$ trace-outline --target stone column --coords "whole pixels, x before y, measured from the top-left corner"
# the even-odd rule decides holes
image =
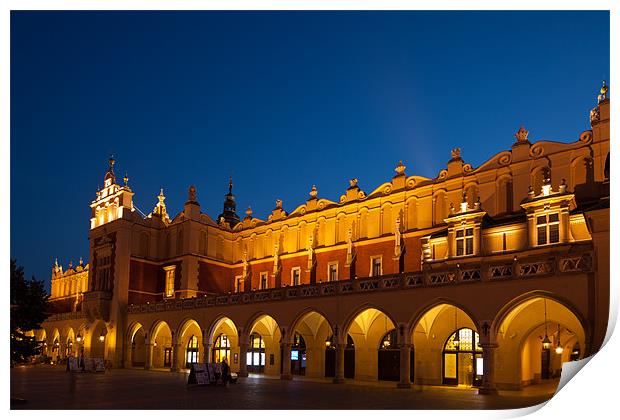
[[[292,380],[291,369],[291,343],[281,343],[282,355],[282,364],[281,379],[288,380]]]
[[[495,355],[497,344],[485,343],[481,343],[483,350],[483,378],[482,385],[479,389],[479,394],[497,394],[497,391],[494,380],[495,364]]]
[[[176,339],[176,337],[174,337],[172,343],[172,355],[171,372],[177,372],[179,371],[178,360],[178,355],[179,345]]]
[[[248,377],[247,362],[247,353],[248,345],[247,341],[243,340],[245,341],[240,341],[239,346],[240,346],[239,365],[239,374],[238,372],[239,377]]]
[[[411,388],[410,369],[410,357],[412,345],[408,343],[400,345],[400,380],[396,387],[401,388]]]
[[[212,344],[207,341],[203,341],[203,352],[202,363],[211,363],[212,361],[212,353],[211,348],[212,350]],[[232,362],[228,361],[229,365]]]
[[[336,369],[334,380],[333,378],[333,383],[337,384],[344,383],[344,354],[346,345],[341,343],[337,343],[336,348],[335,371]]]
[[[150,370],[152,366],[153,362],[153,354],[154,344],[150,342],[146,344],[146,355],[144,369],[146,370]]]

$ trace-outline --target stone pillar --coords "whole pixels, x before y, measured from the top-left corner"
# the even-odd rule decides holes
[[[240,346],[239,365],[239,374],[238,372],[239,377],[248,377],[247,364],[247,353],[248,345],[247,341],[240,341],[239,346]]]
[[[411,388],[410,369],[410,357],[412,345],[408,343],[400,345],[400,380],[396,387],[401,388]]]
[[[211,363],[212,361],[212,353],[211,348],[212,350],[212,344],[207,341],[203,341],[203,350],[202,363]],[[230,361],[227,362],[230,364]]]
[[[292,380],[291,369],[291,343],[281,343],[282,355],[282,364],[281,379],[288,380]]]
[[[172,346],[172,355],[171,372],[177,372],[179,371],[178,360],[178,355],[179,345],[176,339],[176,337],[173,337]]]
[[[336,345],[336,350],[335,371],[336,369],[334,380],[333,378],[333,383],[337,384],[344,383],[344,355],[346,344],[338,343]]]
[[[479,389],[479,394],[497,394],[497,391],[494,380],[495,364],[495,355],[497,344],[485,343],[481,343],[483,350],[483,378],[482,385]]]
[[[144,369],[146,370],[150,370],[152,366],[153,362],[153,354],[154,344],[150,342],[146,344],[146,355]]]

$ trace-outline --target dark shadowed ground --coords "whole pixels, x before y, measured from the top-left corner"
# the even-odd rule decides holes
[[[104,373],[68,373],[59,367],[39,365],[11,368],[11,409],[227,409],[465,409],[496,409],[519,408],[538,404],[549,399],[556,389],[557,382],[529,387],[522,391],[501,392],[495,396],[477,395],[477,389],[441,387],[414,387],[408,390],[396,389],[395,383],[387,382],[364,383],[355,381],[337,385],[326,381],[297,378],[291,381],[261,376],[240,379],[238,384],[226,387],[204,386],[186,386],[188,374],[127,369],[117,369]]]

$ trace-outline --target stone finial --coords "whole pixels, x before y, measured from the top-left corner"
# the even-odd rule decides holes
[[[402,160],[399,160],[399,162],[395,169],[397,175],[403,175],[406,168],[407,167],[403,164]]]
[[[603,84],[600,90],[600,94],[598,96],[598,102],[599,104],[605,100],[607,99],[608,87],[605,80],[603,80]]]
[[[72,259],[69,263],[69,269],[72,269],[73,267]]]
[[[83,266],[83,261],[82,257],[80,257],[79,262],[79,266]]]
[[[353,178],[349,180],[350,186],[350,188],[354,188],[357,187],[358,181],[358,179],[357,178]]]
[[[115,160],[113,155],[111,154],[109,157],[109,171],[113,172],[113,167],[115,163]]]
[[[280,199],[276,199],[276,209],[281,209],[282,207],[282,200]]]
[[[528,139],[529,131],[525,129],[525,128],[522,124],[519,129],[515,135],[514,135],[518,143],[524,143],[529,141]]]
[[[230,176],[229,179],[229,195],[232,194],[233,184],[232,176]]]
[[[128,186],[128,182],[129,180],[127,172],[125,172],[125,175],[123,179],[124,183],[125,188],[126,187]]]
[[[318,191],[315,185],[313,185],[311,190],[309,194],[313,200],[317,198]]]
[[[559,187],[559,192],[561,193],[565,193],[567,187],[565,178],[562,178],[562,182]]]
[[[451,151],[451,156],[453,160],[456,160],[461,159],[461,149],[459,148],[453,148]]]
[[[252,217],[252,211],[251,206],[248,206],[248,207],[245,213],[246,213],[246,218],[247,218],[251,219]]]
[[[195,186],[191,185],[190,185],[188,189],[188,201],[193,202],[195,202],[197,199]]]

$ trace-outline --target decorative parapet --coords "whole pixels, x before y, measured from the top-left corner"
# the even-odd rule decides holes
[[[128,313],[161,312],[165,311],[188,310],[209,307],[278,301],[296,299],[323,297],[359,293],[368,293],[406,289],[458,285],[486,281],[505,281],[556,275],[568,275],[576,273],[587,273],[593,270],[593,256],[591,250],[575,254],[564,254],[559,252],[555,255],[544,254],[537,258],[532,257],[520,262],[513,254],[504,254],[499,258],[468,264],[462,264],[417,272],[394,274],[368,278],[311,284],[257,291],[196,298],[172,300],[150,304],[129,305]]]

